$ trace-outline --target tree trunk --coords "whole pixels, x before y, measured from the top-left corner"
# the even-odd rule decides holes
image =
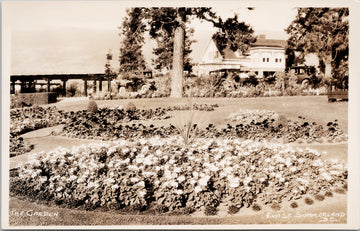
[[[179,13],[178,14],[177,20],[180,24],[181,25],[177,27],[174,32],[174,41],[173,60],[172,71],[171,88],[171,92],[170,97],[175,98],[180,98],[182,97],[183,85],[184,60],[183,62],[184,55],[184,50],[185,32],[185,28],[183,27],[184,23],[183,19]]]
[[[329,81],[331,79],[332,75],[332,70],[331,59],[331,55],[330,57],[326,57],[324,60],[325,66],[324,77],[326,81]]]

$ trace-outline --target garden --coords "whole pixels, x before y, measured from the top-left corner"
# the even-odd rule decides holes
[[[304,86],[297,82],[297,78],[294,73],[276,72],[272,77],[259,79],[255,78],[249,82],[244,82],[239,80],[231,74],[216,74],[200,76],[187,77],[184,82],[184,87],[183,96],[187,97],[191,96],[196,97],[236,98],[259,97],[289,96],[308,95],[326,95],[329,83],[324,80],[316,84],[312,84]],[[149,79],[144,78],[139,81],[139,77],[130,78],[126,83],[121,80],[113,81],[113,86],[110,93],[110,90],[99,91],[92,94],[95,100],[123,99],[146,98],[155,98],[168,97],[170,94],[170,90],[168,87],[170,83],[170,75],[166,74]],[[133,87],[128,87],[129,84]],[[271,79],[271,81],[266,80]]]
[[[327,103],[326,96],[293,96],[291,97],[251,98],[236,99],[230,98],[191,98],[175,99],[161,98],[140,99],[63,101],[52,105],[35,106],[10,109],[10,160],[13,164],[10,181],[10,208],[19,210],[21,206],[41,207],[87,217],[79,225],[87,225],[93,213],[104,218],[114,214],[127,218],[124,224],[132,224],[133,215],[144,217],[143,224],[226,224],[263,223],[280,223],[278,219],[264,218],[264,214],[286,211],[295,213],[306,212],[328,212],[334,208],[346,213],[347,178],[347,102]],[[307,222],[320,223],[317,219],[299,220],[281,221],[287,223]],[[24,221],[9,217],[13,225],[21,225]],[[346,216],[333,222],[346,224]],[[54,218],[48,225],[63,224]],[[148,216],[165,217],[160,219],[148,220]],[[116,224],[115,218],[110,219],[110,224]],[[37,222],[44,224],[40,217]]]

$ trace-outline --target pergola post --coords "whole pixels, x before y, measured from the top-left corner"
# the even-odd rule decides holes
[[[29,83],[29,88],[30,86],[29,92],[34,93],[32,92],[36,92],[36,80],[31,80]]]
[[[93,85],[93,92],[96,93],[96,87],[97,89],[96,84],[96,80],[94,80]]]
[[[25,93],[26,83],[25,81],[21,81],[20,86],[20,91],[21,93]]]
[[[50,86],[51,84],[50,83],[51,81],[48,77],[47,82],[47,92],[50,92]]]
[[[87,81],[85,78],[84,83],[84,92],[86,98],[87,96]]]
[[[62,88],[64,96],[66,97],[66,84],[67,80],[65,79],[61,81],[63,82],[63,88],[63,90]]]
[[[99,82],[99,91],[102,92],[102,79],[100,77]]]

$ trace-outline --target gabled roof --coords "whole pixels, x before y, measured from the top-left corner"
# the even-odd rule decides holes
[[[222,57],[225,59],[242,59],[245,57],[241,57],[240,55],[240,57],[235,54],[235,52],[228,47],[226,47],[222,52]]]
[[[285,40],[266,39],[259,39],[253,44],[251,44],[251,47],[276,47],[285,48],[285,47],[287,43]]]
[[[261,35],[258,37],[256,42],[250,45],[251,48],[250,49],[254,47],[268,47],[285,48],[287,43],[285,40],[267,39],[266,39],[264,35]],[[221,53],[223,59],[242,59],[246,58],[246,55],[237,56],[233,50],[228,47],[226,47]],[[214,42],[216,46],[216,42],[214,40]],[[220,50],[219,47],[218,50]],[[239,52],[240,54],[242,53],[240,52]]]

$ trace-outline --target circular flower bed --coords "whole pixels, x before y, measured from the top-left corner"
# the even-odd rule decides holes
[[[120,140],[111,144],[81,146],[71,150],[60,149],[49,153],[36,154],[33,159],[18,170],[18,176],[12,177],[10,183],[11,194],[27,196],[32,199],[53,202],[72,208],[78,207],[86,209],[93,209],[97,207],[106,207],[112,209],[120,209],[129,208],[135,210],[143,210],[154,206],[163,211],[168,211],[189,208],[199,208],[208,206],[215,208],[222,203],[229,206],[248,207],[258,203],[263,205],[276,203],[280,203],[285,200],[292,201],[307,195],[325,195],[339,188],[344,188],[347,184],[347,170],[343,163],[323,161],[317,151],[297,149],[265,142],[242,141],[238,139],[198,139],[191,145],[184,147],[182,141],[176,136],[164,139],[156,137],[148,139],[140,139],[136,142],[130,142],[126,140]]]

